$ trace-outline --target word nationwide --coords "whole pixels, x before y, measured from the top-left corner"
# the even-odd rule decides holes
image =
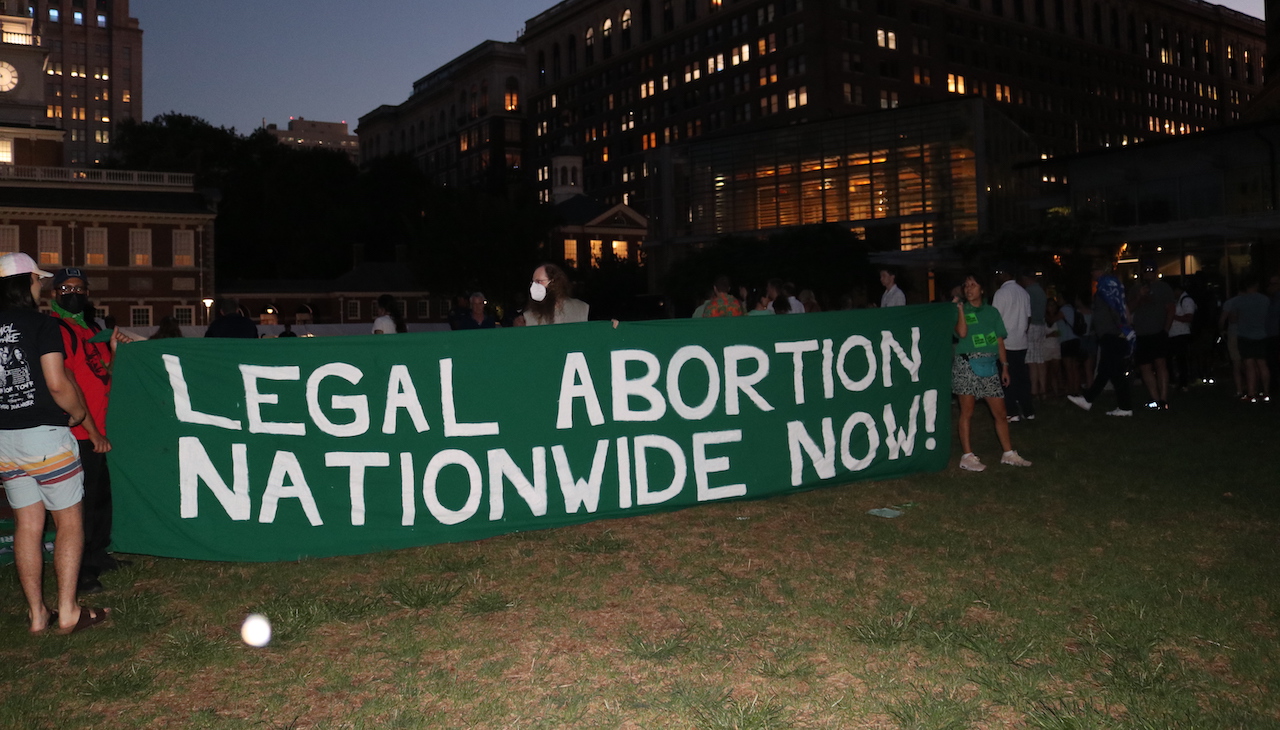
[[[365,553],[664,511],[715,501],[749,499],[944,468],[949,450],[950,332],[954,310],[944,304],[892,309],[739,319],[583,324],[507,330],[284,340],[161,340],[122,347],[115,371],[109,427],[117,518],[116,551],[196,559],[266,561]]]

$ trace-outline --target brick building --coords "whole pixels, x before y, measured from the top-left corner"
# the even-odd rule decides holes
[[[174,316],[180,324],[198,324],[203,320],[205,307],[201,302],[214,292],[213,250],[215,202],[193,188],[192,176],[183,174],[0,165],[0,253],[26,252],[48,270],[71,265],[86,268],[93,298],[100,316],[112,316],[123,326],[149,327],[165,316]]]

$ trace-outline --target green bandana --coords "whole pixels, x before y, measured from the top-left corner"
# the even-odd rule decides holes
[[[69,312],[60,306],[55,299],[50,299],[50,308],[61,317],[72,321],[84,328],[90,329],[84,318],[83,313],[73,313]]]

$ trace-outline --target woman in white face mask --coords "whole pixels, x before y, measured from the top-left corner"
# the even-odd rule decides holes
[[[589,304],[569,296],[569,282],[566,273],[556,265],[547,263],[535,269],[530,286],[530,300],[521,317],[517,319],[516,326],[526,325],[530,326],[565,323],[584,322],[588,319]]]

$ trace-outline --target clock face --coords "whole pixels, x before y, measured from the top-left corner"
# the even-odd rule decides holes
[[[15,88],[18,83],[18,72],[16,68],[8,62],[0,61],[0,92],[8,92]]]

